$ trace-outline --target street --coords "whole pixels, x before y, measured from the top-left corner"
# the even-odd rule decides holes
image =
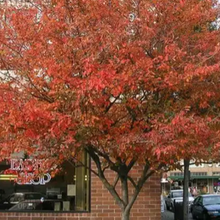
[[[161,213],[161,217],[162,215],[161,220],[174,220],[174,213],[170,211],[166,210],[165,211]],[[193,219],[190,213],[189,215],[189,220],[193,220]]]

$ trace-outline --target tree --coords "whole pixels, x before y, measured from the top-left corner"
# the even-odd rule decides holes
[[[6,6],[1,8],[0,51],[0,61],[2,72],[0,89],[1,141],[0,159],[8,158],[12,152],[24,151],[30,155],[50,158],[57,166],[65,160],[77,160],[78,153],[85,150],[95,163],[97,169],[91,171],[97,175],[122,209],[122,220],[128,220],[132,206],[145,182],[156,172],[178,166],[180,158],[200,160],[209,157],[212,148],[218,141],[218,134],[213,125],[218,122],[219,102],[219,30],[212,28],[218,16],[218,7],[214,1],[155,0],[120,1],[116,0],[83,1],[50,0],[52,1],[35,1],[24,7]],[[144,168],[137,182],[128,175],[136,164]],[[107,168],[118,175],[117,181],[111,185],[105,175]],[[122,196],[117,193],[116,186],[120,179]],[[129,194],[128,181],[134,188],[133,195]]]

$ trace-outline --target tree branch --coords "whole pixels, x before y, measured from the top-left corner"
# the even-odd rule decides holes
[[[123,201],[118,194],[113,186],[109,183],[104,174],[102,169],[101,164],[99,157],[96,153],[94,148],[90,146],[86,148],[85,148],[88,153],[95,163],[98,170],[98,176],[104,185],[110,193],[121,208],[122,210],[125,206],[125,205]]]
[[[133,205],[137,197],[145,182],[150,175],[152,175],[152,171],[151,173],[150,171],[148,175],[146,175],[149,169],[150,169],[150,165],[148,161],[146,161],[145,164],[144,169],[143,169],[141,177],[139,179],[137,184],[135,184],[136,185],[133,195],[130,200],[127,206],[126,207],[125,211],[129,211]],[[131,181],[130,178],[129,180]],[[133,184],[134,186],[134,182]]]
[[[151,52],[145,49],[144,48],[145,54],[146,54],[152,59],[154,59],[154,57]]]
[[[121,181],[122,198],[122,199],[125,205],[125,208],[129,202],[128,190],[128,186],[127,175],[123,176],[118,175],[120,176],[119,177]]]
[[[114,190],[119,180],[119,176],[118,173],[116,177],[113,185],[114,188]]]
[[[66,160],[75,168],[82,167],[84,167],[90,171],[97,176],[98,176],[98,174],[95,170],[91,169],[91,167],[90,166],[86,166],[83,162],[79,161],[76,161],[80,163],[81,164],[77,164],[77,165],[71,161],[70,160]]]
[[[132,159],[128,165],[127,164],[128,173],[130,171],[136,162],[136,159]]]
[[[110,167],[109,163],[108,165],[104,167],[102,171],[104,172],[102,173],[106,172],[104,171]]]
[[[113,166],[114,165],[113,160],[112,162],[108,155],[103,153],[97,149],[92,147],[93,151],[97,154],[102,157],[108,162],[110,166]]]
[[[115,100],[111,102],[107,107],[104,112],[107,113],[110,109],[115,103],[117,101],[120,96],[120,94],[114,99]]]
[[[131,182],[135,189],[137,188],[137,184],[135,182],[132,178],[132,177],[129,176],[127,177],[130,182]]]

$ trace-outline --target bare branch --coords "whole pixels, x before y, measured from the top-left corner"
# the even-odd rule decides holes
[[[79,161],[80,162],[77,161],[78,164],[76,164],[69,160],[67,160],[74,168],[83,167],[84,167],[90,171],[97,176],[98,176],[98,174],[95,170],[91,169],[91,167],[90,166],[86,166],[83,162]]]
[[[129,176],[127,177],[130,182],[131,182],[135,189],[137,188],[137,184],[135,182],[132,178],[132,177]]]
[[[147,55],[152,59],[154,59],[154,57],[150,51],[145,49],[144,50],[146,55]]]
[[[119,180],[119,176],[118,173],[116,177],[113,185],[114,188],[114,190]]]
[[[111,161],[110,157],[105,153],[103,153],[99,150],[97,148],[93,148],[92,146],[92,150],[100,156],[104,158],[109,164],[110,165],[114,165],[113,161]]]
[[[102,172],[104,173],[106,169],[107,169],[111,166],[109,164],[103,168]]]
[[[115,103],[118,99],[120,97],[120,93],[114,100],[114,102],[113,100],[105,110],[105,112],[106,114]]]
[[[135,189],[135,190],[127,206],[126,205],[126,210],[124,211],[128,210],[126,211],[130,210],[136,199],[138,195],[144,184],[149,177],[155,173],[155,170],[150,170],[152,171],[148,172],[150,169],[150,165],[148,161],[146,159],[145,164],[144,169],[143,169],[141,177],[138,179],[138,183],[136,185],[135,182],[129,177],[130,182],[131,181],[133,181],[133,183],[132,184],[136,186]]]
[[[87,146],[89,147],[85,148],[88,153],[95,163],[98,170],[98,176],[104,185],[110,193],[121,208],[122,210],[125,206],[124,201],[122,200],[117,192],[113,186],[109,183],[104,174],[102,169],[101,164],[99,157],[96,153],[96,152],[92,146]]]
[[[128,172],[130,171],[136,162],[136,159],[133,158],[127,166]]]

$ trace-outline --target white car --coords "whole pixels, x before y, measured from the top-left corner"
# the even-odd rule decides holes
[[[167,197],[165,198],[165,202],[167,210],[174,210],[174,200],[179,201],[177,202],[182,201],[183,201],[183,190],[171,190]],[[189,193],[189,206],[191,205],[194,200],[194,196],[193,198],[190,192]]]
[[[161,213],[164,212],[165,208],[165,201],[163,195],[161,193]]]

